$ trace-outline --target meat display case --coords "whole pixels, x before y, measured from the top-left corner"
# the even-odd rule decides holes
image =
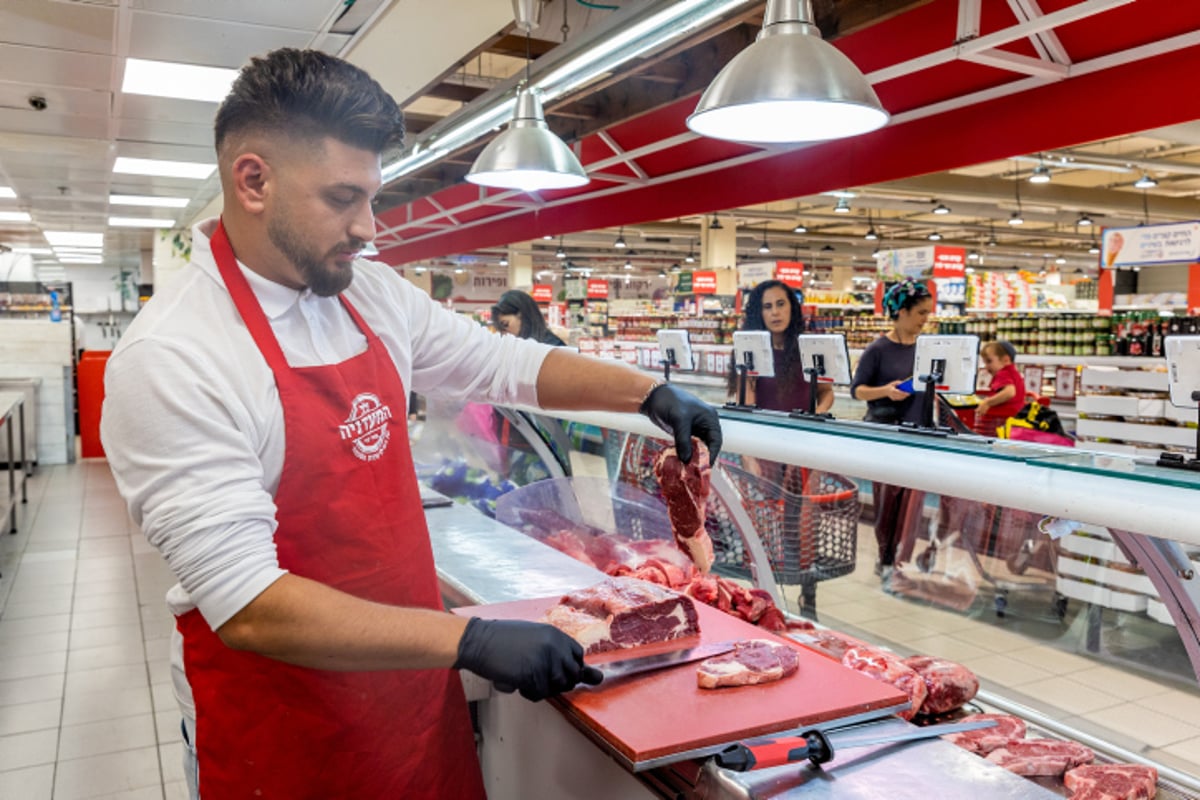
[[[1104,528],[1125,560],[1137,566],[1158,596],[1158,617],[1169,622],[1186,672],[1200,664],[1198,593],[1189,551],[1200,547],[1200,530],[1191,511],[1200,489],[1200,476],[1161,469],[1121,457],[1006,442],[996,443],[968,437],[938,438],[857,423],[793,419],[768,412],[723,412],[726,452],[853,475],[861,481],[881,481],[1000,507]],[[941,741],[912,745],[897,753],[852,762],[863,774],[854,780],[814,781],[797,767],[783,780],[774,770],[761,776],[772,788],[708,767],[631,777],[589,740],[580,736],[553,709],[504,696],[480,704],[485,769],[495,780],[492,796],[625,797],[863,797],[887,784],[887,796],[898,797],[894,776],[912,772],[915,761],[931,764],[960,755]],[[429,512],[440,570],[449,595],[461,604],[542,596],[598,581],[600,573],[469,510],[456,508]],[[984,709],[1015,712],[1043,730],[1090,745],[1110,758],[1135,764],[1147,760],[1125,741],[1111,741],[1093,731],[1078,730],[1036,709],[993,692],[980,694]],[[937,786],[944,796],[986,796],[981,786],[995,786],[996,774],[976,759],[954,764],[952,787],[946,771],[932,768],[919,779],[926,790]],[[633,438],[663,436],[636,414],[555,414],[561,420],[617,433],[623,447]],[[554,769],[548,783],[528,784],[518,771],[541,761],[513,742],[536,742],[548,736],[545,746],[573,765],[570,770]],[[1195,777],[1159,764],[1163,782],[1159,797],[1191,797],[1200,789]],[[489,547],[475,534],[448,542],[435,514],[457,515],[458,525],[488,529]],[[1056,797],[1020,778],[1002,797]],[[1099,636],[1103,622],[1093,605],[1078,617],[1087,621],[1087,637]],[[570,472],[570,459],[560,459],[557,470]],[[577,777],[583,787],[565,787]],[[904,753],[903,762],[888,763]],[[910,757],[921,747],[920,760]]]

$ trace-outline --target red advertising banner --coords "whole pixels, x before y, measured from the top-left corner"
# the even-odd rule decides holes
[[[536,284],[532,286],[531,295],[536,302],[543,303],[550,303],[553,299],[553,286],[548,284]]]
[[[588,279],[587,284],[587,297],[590,299],[607,299],[608,295],[608,284],[606,280],[600,279]]]
[[[693,285],[692,290],[694,294],[717,294],[717,276],[715,271],[697,271],[693,273]]]
[[[966,248],[943,246],[934,246],[933,278],[961,278],[965,276],[966,258]]]
[[[780,261],[776,263],[775,275],[776,279],[793,288],[803,288],[804,266],[802,262]]]
[[[1112,316],[1113,312],[1115,285],[1114,287],[1114,273],[1112,269],[1099,268],[1098,283],[1098,312],[1100,316]]]

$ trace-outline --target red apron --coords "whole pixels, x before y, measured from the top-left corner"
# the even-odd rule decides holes
[[[451,670],[336,672],[310,669],[227,648],[194,609],[176,621],[184,639],[184,663],[195,701],[200,793],[203,800],[235,798],[276,799],[482,798],[484,794],[466,703],[458,675]],[[238,266],[222,224],[212,238],[212,249],[221,275],[242,318],[274,374],[284,415],[286,442],[284,466],[276,497],[278,527],[274,537],[280,565],[291,572],[371,601],[408,607],[442,608],[427,527],[409,447],[405,388],[385,347],[343,295],[340,300],[368,341],[367,351],[335,365],[290,368],[267,319]]]

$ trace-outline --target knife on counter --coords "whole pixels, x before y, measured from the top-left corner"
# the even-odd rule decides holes
[[[612,660],[592,665],[603,672],[605,682],[645,672],[658,670],[715,657],[733,651],[735,643],[731,641],[699,645],[691,648],[653,655]]]
[[[817,765],[830,761],[834,757],[835,748],[847,749],[939,737],[945,735],[992,727],[996,725],[995,720],[977,720],[972,722],[937,724],[897,731],[875,732],[861,730],[861,726],[823,731],[815,729],[791,736],[763,737],[730,745],[716,754],[714,759],[717,766],[734,771],[768,768],[805,760]]]

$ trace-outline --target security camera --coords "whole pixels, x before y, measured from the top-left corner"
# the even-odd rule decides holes
[[[28,102],[31,107],[32,108],[37,111],[44,111],[48,105],[46,98],[38,95],[32,95],[28,97]]]

